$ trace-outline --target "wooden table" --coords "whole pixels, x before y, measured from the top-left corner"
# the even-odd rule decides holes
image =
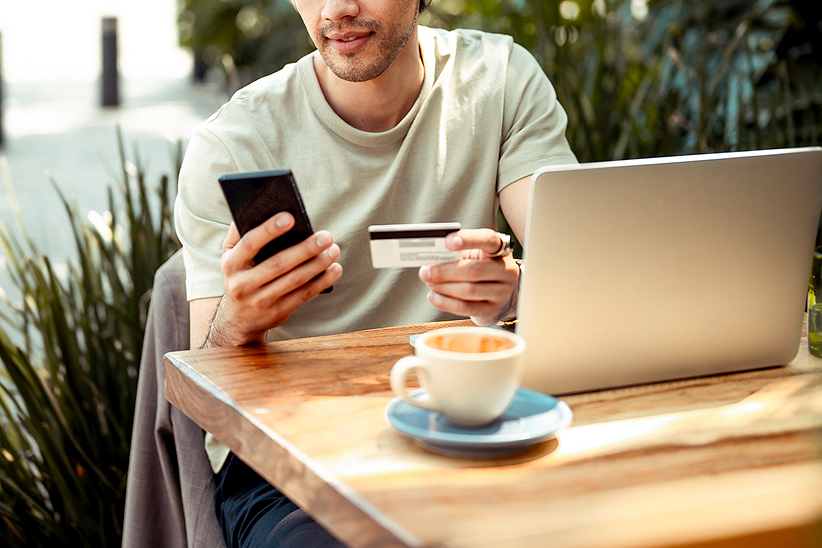
[[[682,546],[822,546],[822,360],[808,356],[806,339],[802,339],[798,356],[789,366],[562,397],[574,409],[574,423],[557,437],[516,456],[485,460],[458,459],[433,454],[388,426],[383,411],[392,397],[388,383],[389,369],[398,358],[411,353],[408,336],[443,324],[427,324],[243,347],[169,353],[165,361],[166,395],[170,402],[219,439],[345,543],[357,547],[425,546],[496,547],[592,546],[603,547]]]

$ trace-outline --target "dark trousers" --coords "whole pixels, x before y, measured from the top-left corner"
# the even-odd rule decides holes
[[[244,463],[232,453],[216,477],[215,502],[217,516],[223,530],[228,548],[260,548],[264,547],[301,548],[321,547],[326,548],[336,548],[345,546],[312,519],[301,509]]]

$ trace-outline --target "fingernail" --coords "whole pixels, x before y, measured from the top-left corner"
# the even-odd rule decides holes
[[[276,225],[280,228],[283,228],[287,226],[289,221],[288,216],[288,215],[284,213],[280,213],[275,217],[275,221]]]
[[[430,266],[421,266],[419,272],[419,278],[424,282],[428,282],[430,279]]]
[[[449,249],[460,248],[464,245],[463,239],[455,234],[449,234],[446,238],[446,245]]]
[[[336,260],[340,255],[340,249],[338,245],[334,244],[326,251],[328,255],[332,260]]]
[[[317,234],[317,243],[319,247],[324,248],[330,245],[333,241],[331,234],[327,232],[321,232]]]

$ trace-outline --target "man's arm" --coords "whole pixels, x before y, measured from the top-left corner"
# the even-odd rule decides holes
[[[192,348],[244,345],[264,341],[267,331],[284,323],[295,309],[335,283],[342,275],[342,267],[336,262],[341,252],[328,231],[319,231],[302,242],[280,252],[257,265],[253,258],[265,244],[290,230],[295,220],[289,213],[279,213],[241,238],[233,222],[223,243],[221,266],[225,289],[224,297],[192,300],[190,304],[191,323],[190,334]]]
[[[202,348],[207,346],[207,336],[218,306],[223,297],[213,297],[193,300],[189,302],[190,314],[190,340],[191,348]]]
[[[519,241],[522,243],[525,235],[525,229],[527,210],[527,204],[529,196],[529,185],[531,176],[527,176],[512,183],[504,188],[499,194],[500,207],[505,217]]]

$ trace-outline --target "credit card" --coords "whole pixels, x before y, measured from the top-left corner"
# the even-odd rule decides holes
[[[442,223],[375,225],[369,226],[370,245],[373,268],[408,268],[440,264],[457,261],[462,257],[462,252],[448,250],[445,246],[445,236],[460,229],[460,224],[456,222]]]

